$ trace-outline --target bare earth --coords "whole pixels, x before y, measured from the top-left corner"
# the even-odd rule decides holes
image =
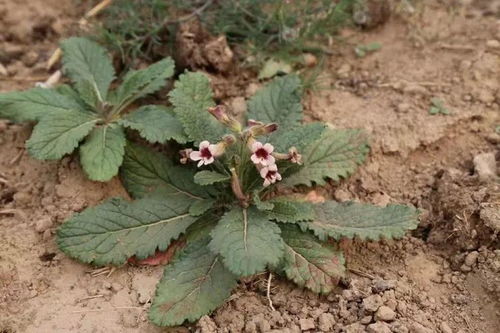
[[[306,95],[306,121],[323,120],[337,127],[363,128],[370,134],[372,151],[368,161],[350,180],[317,190],[315,194],[343,201],[356,200],[383,205],[393,202],[414,204],[422,210],[420,228],[402,240],[363,244],[356,241],[341,244],[347,253],[350,277],[335,293],[319,297],[274,277],[271,296],[276,311],[271,311],[266,296],[267,275],[257,276],[241,282],[230,301],[213,314],[190,326],[178,328],[171,332],[325,332],[424,333],[429,332],[495,333],[500,325],[500,191],[498,180],[484,178],[480,171],[485,167],[497,173],[497,165],[485,165],[483,153],[491,153],[499,160],[500,135],[494,131],[500,122],[500,1],[448,1],[416,1],[412,14],[400,1],[393,1],[395,11],[386,25],[367,32],[348,30],[342,32],[345,42],[332,48],[337,52],[330,57],[316,90]],[[24,150],[24,143],[31,131],[30,125],[15,125],[0,120],[0,332],[54,332],[163,332],[147,322],[147,309],[163,267],[124,266],[110,273],[77,263],[57,251],[54,235],[57,226],[74,213],[112,196],[127,196],[118,179],[105,184],[88,181],[81,172],[77,156],[69,156],[58,162],[41,162],[30,158]],[[0,75],[0,92],[27,88],[49,76],[44,66],[60,37],[67,35],[86,8],[73,8],[71,0],[0,0],[0,61],[9,72],[9,76]],[[354,55],[353,46],[380,41],[382,49],[361,59]],[[450,115],[429,115],[432,97],[443,99]],[[234,94],[225,100],[230,106],[242,103]]]

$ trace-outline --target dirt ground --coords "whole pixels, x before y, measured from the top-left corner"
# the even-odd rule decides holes
[[[213,314],[190,326],[178,328],[169,332],[293,332],[495,333],[500,325],[500,186],[495,176],[500,155],[500,0],[475,1],[426,0],[407,7],[407,1],[393,1],[393,14],[386,24],[369,31],[342,30],[343,43],[335,44],[315,90],[305,96],[306,120],[323,120],[337,127],[363,128],[370,134],[372,150],[368,161],[350,180],[317,190],[315,194],[342,200],[356,200],[383,205],[394,202],[414,204],[422,211],[420,228],[401,240],[374,243],[343,242],[351,275],[335,293],[319,297],[278,278],[273,278],[271,298],[276,310],[270,309],[266,295],[267,274],[242,281],[229,301]],[[118,179],[102,184],[86,180],[74,155],[57,162],[40,162],[29,157],[24,150],[24,142],[30,135],[31,127],[0,121],[0,332],[54,333],[71,332],[165,332],[147,322],[147,309],[163,268],[125,266],[111,272],[80,264],[64,256],[56,247],[54,235],[56,227],[72,214],[112,196],[126,195]],[[0,62],[8,71],[7,77],[0,72],[0,91],[28,88],[49,76],[44,66],[59,39],[70,31],[84,10],[69,0],[0,0]],[[362,58],[353,54],[354,45],[381,42],[382,49]],[[430,115],[432,97],[440,98],[451,114]],[[243,109],[241,96],[233,95],[224,102]],[[247,94],[258,86],[255,79]]]

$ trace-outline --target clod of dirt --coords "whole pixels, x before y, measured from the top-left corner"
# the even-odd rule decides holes
[[[390,333],[392,332],[389,326],[386,324],[382,322],[379,322],[375,323],[368,325],[366,332],[371,333]]]
[[[299,322],[301,330],[304,331],[315,329],[315,324],[313,320],[311,319],[300,319]]]
[[[365,310],[369,312],[376,312],[383,303],[382,297],[379,295],[371,295],[363,300],[363,305]]]
[[[234,55],[227,42],[225,36],[213,37],[204,29],[199,21],[191,21],[180,25],[179,29],[176,36],[176,48],[174,56],[177,65],[182,68],[199,69],[203,69],[214,72],[225,73],[232,69]]]
[[[392,309],[387,306],[381,306],[377,311],[375,314],[375,317],[376,321],[391,321],[395,320],[396,316],[396,314]]]
[[[355,23],[366,29],[372,29],[376,27],[385,23],[389,19],[391,12],[389,2],[386,0],[368,0],[364,1],[355,2],[355,5],[353,9],[353,19]]]
[[[49,217],[42,217],[35,222],[35,230],[40,233],[42,233],[49,229],[53,226],[53,222],[51,218]]]
[[[495,179],[497,175],[496,172],[496,167],[495,154],[492,152],[488,153],[483,153],[475,156],[473,161],[475,170],[479,177],[480,181],[486,182]]]

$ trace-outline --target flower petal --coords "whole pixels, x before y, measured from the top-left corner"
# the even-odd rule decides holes
[[[275,175],[277,180],[280,181],[282,180],[282,176],[278,173],[276,173],[276,175]]]
[[[204,160],[202,159],[198,162],[197,166],[200,167],[203,165],[204,165]]]
[[[253,143],[252,146],[252,152],[254,153],[259,149],[263,147],[262,143],[258,141],[257,141]]]
[[[263,147],[270,155],[273,152],[274,148],[270,143],[265,143],[267,144],[263,145]]]
[[[252,162],[255,164],[259,164],[261,163],[261,159],[259,157],[258,158],[256,154],[252,154],[251,157]]]
[[[266,178],[264,181],[263,186],[266,187],[270,185],[271,184],[270,180]]]
[[[205,148],[208,148],[210,145],[209,141],[202,141],[199,146],[200,151],[201,150]]]
[[[212,156],[208,158],[205,158],[204,161],[205,165],[206,165],[210,164],[214,162],[214,157]]]
[[[194,161],[197,161],[202,159],[201,154],[199,151],[192,151],[189,155],[190,159]]]
[[[269,168],[265,167],[260,170],[260,174],[262,178],[266,178],[269,170],[267,169]]]

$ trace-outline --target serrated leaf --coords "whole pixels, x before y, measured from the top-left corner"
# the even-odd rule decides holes
[[[81,105],[72,98],[59,93],[54,90],[41,88],[35,88],[25,91],[0,94],[0,118],[6,118],[16,122],[31,121],[39,121],[42,117],[52,113],[59,113],[69,111],[81,110]]]
[[[260,197],[258,192],[254,192],[253,197],[253,202],[257,209],[261,210],[262,211],[269,211],[273,209],[274,208],[274,204],[272,202],[268,201],[262,201]]]
[[[281,131],[285,131],[294,127],[301,123],[303,116],[301,100],[301,82],[298,76],[294,75],[286,75],[288,76],[279,77],[275,79],[264,88],[258,91],[248,102],[248,118],[260,121],[266,123],[277,123]]]
[[[115,98],[117,106],[122,107],[128,105],[136,100],[159,90],[165,86],[167,79],[171,77],[174,73],[175,66],[173,60],[170,58],[166,58],[142,70],[131,71],[127,73],[122,83],[118,89]]]
[[[114,78],[115,74],[111,60],[105,49],[98,44],[86,38],[74,37],[66,40],[61,43],[61,48],[63,52],[63,67],[65,72],[71,79],[74,83],[76,88],[86,101],[95,105],[97,101],[103,102],[106,101],[109,87]]]
[[[200,216],[202,215],[212,208],[216,201],[213,199],[203,199],[205,200],[200,200],[196,201],[190,206],[189,213],[193,216]]]
[[[280,267],[287,277],[298,285],[309,289],[316,293],[327,293],[331,292],[345,272],[345,260],[341,251],[331,244],[320,242],[310,232],[303,232],[295,225],[285,224],[287,225],[280,225],[282,238],[285,244],[285,251],[284,258]]]
[[[284,248],[283,242],[280,236],[280,229],[275,223],[271,222],[266,213],[260,211],[253,207],[247,208],[235,207],[224,215],[218,224],[211,232],[212,240],[210,243],[210,249],[215,253],[222,255],[226,267],[238,276],[248,276],[265,270],[267,265],[277,265],[282,257]]]
[[[168,189],[173,193],[178,193],[187,195],[194,199],[210,198],[210,188],[201,186],[193,182],[194,173],[195,171],[182,167],[175,166],[163,155],[145,147],[129,143],[126,147],[124,160],[120,171],[120,175],[123,183],[127,191],[135,198],[141,198],[159,187],[164,187]]]
[[[300,154],[304,154],[307,147],[314,142],[318,140],[326,129],[326,125],[322,123],[310,123],[299,125],[290,130],[284,131],[280,129],[272,135],[270,142],[274,145],[275,151],[282,152],[287,152],[289,148],[296,147]]]
[[[315,216],[313,203],[305,202],[288,200],[284,198],[280,198],[269,201],[273,204],[273,208],[268,212],[268,216],[273,219],[279,222],[288,223],[294,223],[304,221],[308,221],[313,220]]]
[[[166,267],[162,279],[157,286],[155,297],[149,313],[150,320],[158,326],[173,326],[182,324],[186,321],[193,322],[214,310],[225,302],[238,280],[223,264],[220,256],[212,253],[208,248],[209,237],[203,237],[192,242],[179,254],[173,262]]]
[[[302,184],[312,186],[313,182],[319,185],[326,185],[326,179],[340,180],[340,177],[346,178],[356,170],[357,166],[363,163],[369,150],[366,137],[361,130],[341,129],[336,130],[330,129],[326,129],[320,139],[316,141],[303,150],[302,154],[303,160],[303,167],[296,173],[285,179],[283,182],[290,186]]]
[[[52,113],[43,117],[34,129],[31,137],[26,143],[30,155],[38,159],[47,160],[60,159],[65,155],[72,152],[83,138],[87,136],[96,125],[99,120],[95,115],[79,111],[67,110],[69,111],[58,113]]]
[[[87,263],[92,263],[96,265],[123,265],[130,257],[135,256],[139,259],[144,259],[154,254],[157,249],[164,252],[172,241],[177,238],[197,219],[188,213],[192,201],[188,196],[175,194],[146,198],[133,202],[129,202],[118,198],[112,199],[98,206],[87,209],[80,214],[76,214],[59,228],[57,241],[60,249],[68,255]]]
[[[171,103],[174,105],[174,110],[179,120],[183,123],[184,129],[190,140],[197,142],[207,140],[211,142],[215,142],[219,140],[225,132],[223,125],[207,112],[208,108],[214,106],[213,97],[213,93],[208,79],[203,73],[187,73],[181,75],[175,84],[175,88],[169,94]]]
[[[230,176],[219,173],[214,171],[204,170],[196,173],[194,177],[194,182],[200,185],[211,185],[215,183],[224,182],[230,179]]]
[[[183,127],[179,120],[170,112],[168,108],[162,106],[152,105],[144,106],[128,114],[121,119],[119,123],[126,127],[139,131],[139,134],[148,141],[154,143],[164,143],[169,140],[172,139],[180,143],[187,143],[187,138],[184,132]]]
[[[115,125],[107,125],[94,128],[84,143],[80,148],[80,160],[83,168],[90,180],[99,181],[107,181],[118,174],[119,167],[122,163],[125,151],[126,139],[123,129]]]
[[[389,205],[385,207],[381,207],[368,204],[350,202],[346,203],[339,203],[332,201],[329,201],[315,206],[315,217],[314,221],[301,223],[301,227],[307,229],[311,230],[322,240],[326,240],[329,236],[337,240],[343,237],[350,238],[358,237],[362,239],[377,240],[381,238],[396,238],[404,236],[406,231],[415,229],[418,225],[418,211],[414,208],[410,206],[400,205]]]

